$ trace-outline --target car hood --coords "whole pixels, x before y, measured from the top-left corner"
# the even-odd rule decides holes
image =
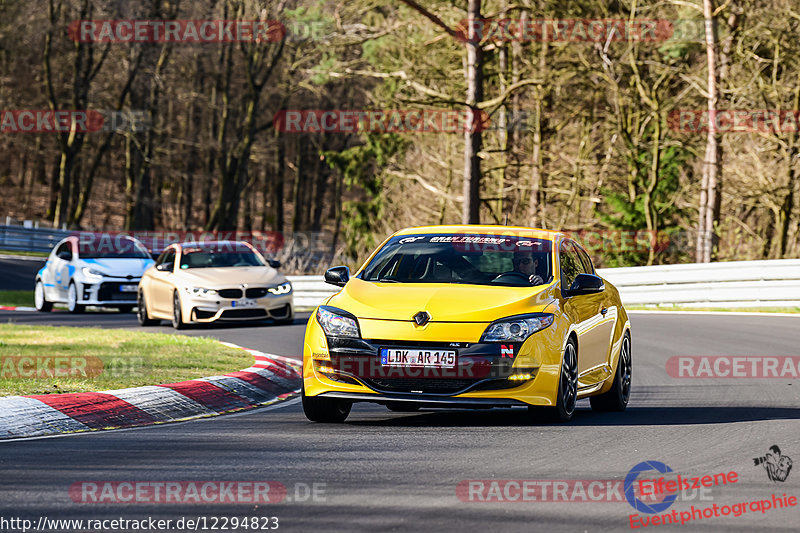
[[[243,284],[250,286],[264,286],[277,284],[285,282],[285,277],[271,267],[263,266],[261,267],[235,267],[213,268],[200,268],[179,270],[176,274],[180,279],[188,285],[199,286],[212,289],[234,287]]]
[[[124,258],[94,259],[89,258],[85,259],[80,259],[81,265],[96,269],[104,273],[109,276],[120,277],[125,277],[130,276],[138,278],[142,276],[143,272],[148,268],[153,265],[154,261],[148,258]]]
[[[342,291],[330,298],[328,305],[340,308],[354,314],[357,318],[411,321],[418,311],[428,311],[432,322],[490,322],[506,316],[542,311],[552,300],[555,284],[532,287],[514,287],[447,284],[374,283],[352,278]]]

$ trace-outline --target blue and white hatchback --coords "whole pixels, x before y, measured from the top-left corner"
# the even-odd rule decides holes
[[[110,239],[98,242],[84,243],[76,236],[70,236],[59,242],[52,250],[45,265],[36,275],[35,294],[35,309],[44,312],[50,311],[55,303],[66,303],[69,311],[73,313],[82,313],[87,305],[118,308],[122,312],[130,312],[136,304],[138,284],[144,271],[155,263],[147,249],[135,238],[117,235]]]

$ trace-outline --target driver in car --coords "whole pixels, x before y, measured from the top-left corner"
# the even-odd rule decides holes
[[[538,265],[538,261],[531,252],[515,252],[512,259],[514,271],[526,275],[531,285],[540,285],[545,283],[540,275],[536,274],[536,270]]]

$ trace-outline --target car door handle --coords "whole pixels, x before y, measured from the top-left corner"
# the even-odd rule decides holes
[[[608,310],[609,309],[605,307],[603,308],[602,308],[600,312],[604,316],[607,314]]]

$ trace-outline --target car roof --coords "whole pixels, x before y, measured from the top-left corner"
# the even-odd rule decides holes
[[[555,240],[557,236],[562,235],[561,232],[536,228],[517,226],[493,225],[433,225],[431,226],[422,226],[406,228],[395,233],[394,235],[409,235],[422,233],[433,234],[473,234],[504,235],[528,237],[547,240]]]

